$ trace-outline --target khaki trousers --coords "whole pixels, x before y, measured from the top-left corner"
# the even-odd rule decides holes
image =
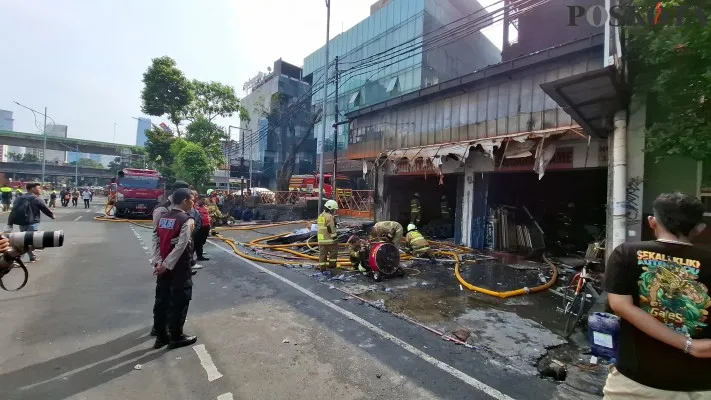
[[[338,247],[338,243],[334,243],[332,244],[319,244],[319,268],[321,271],[325,270],[329,268],[337,268]]]
[[[623,375],[613,367],[607,378],[603,392],[604,396],[603,400],[626,400],[631,399],[658,400],[711,400],[711,391],[683,392],[667,391],[649,387],[641,384]]]

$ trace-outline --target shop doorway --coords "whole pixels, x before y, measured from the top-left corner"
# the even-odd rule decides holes
[[[538,175],[532,172],[492,173],[488,181],[486,207],[475,207],[474,213],[481,219],[481,213],[486,212],[487,223],[484,234],[484,248],[500,251],[524,253],[535,251],[547,251],[557,254],[571,254],[584,255],[590,243],[604,238],[606,217],[607,189],[607,169],[558,170],[547,171],[540,181]]]
[[[438,175],[396,176],[387,177],[385,182],[389,195],[390,219],[399,222],[405,227],[410,221],[410,201],[415,193],[419,193],[422,209],[422,215],[421,228],[441,219],[441,207],[442,195],[446,196],[451,212],[451,219],[456,220],[457,185],[459,181],[459,174],[447,174],[442,177],[442,185]]]

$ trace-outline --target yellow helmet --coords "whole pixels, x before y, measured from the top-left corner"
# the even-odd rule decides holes
[[[324,207],[329,210],[331,210],[333,211],[338,209],[338,205],[336,201],[334,200],[329,200],[325,203]]]

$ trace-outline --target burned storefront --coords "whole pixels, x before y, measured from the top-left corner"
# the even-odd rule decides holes
[[[467,162],[466,168],[467,192],[471,194],[470,220],[463,224],[463,235],[467,235],[469,244],[476,249],[519,254],[525,256],[548,252],[558,255],[585,255],[592,243],[604,240],[607,196],[607,142],[586,137],[578,127],[569,130],[536,133],[489,140],[479,143]]]

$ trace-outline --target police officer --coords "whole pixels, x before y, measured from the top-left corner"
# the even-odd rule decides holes
[[[152,214],[152,224],[153,228],[152,241],[152,249],[151,266],[155,266],[161,260],[160,255],[160,239],[158,232],[159,221],[173,206],[171,194],[166,201],[156,206]],[[150,333],[151,336],[156,336],[160,333],[165,331],[165,326],[162,327],[155,324],[156,316],[155,318],[156,311],[160,312],[169,302],[169,290],[166,280],[157,279],[156,284],[154,311],[154,325]],[[174,193],[180,189],[186,189],[190,186],[184,181],[176,181],[172,188]],[[165,318],[159,318],[163,323]]]
[[[421,205],[419,195],[420,194],[416,192],[410,202],[410,223],[415,224],[419,224],[421,220]]]
[[[3,185],[0,189],[0,193],[2,205],[2,210],[5,211],[9,211],[11,202],[12,200],[12,190],[9,186],[5,185]]]
[[[324,206],[324,210],[319,216],[317,220],[317,236],[319,247],[319,268],[322,272],[329,268],[337,268],[338,244],[336,241],[337,235],[335,219],[334,214],[338,208],[336,201],[332,200],[328,200]]]
[[[156,293],[156,307],[154,307],[154,327],[157,331],[156,340],[154,346],[155,350],[168,344],[169,350],[194,344],[197,340],[197,336],[188,336],[183,333],[183,328],[192,294],[191,265],[192,257],[192,237],[194,226],[194,221],[188,213],[194,206],[193,194],[187,189],[183,188],[175,191],[172,196],[172,208],[161,217],[158,224],[157,233],[159,237],[159,259],[155,264],[154,273],[157,277],[158,285],[165,293]],[[168,300],[167,305],[163,300]]]
[[[403,236],[403,229],[401,224],[395,221],[382,221],[376,223],[372,228],[371,232],[371,236],[380,240],[384,240],[388,241],[392,243],[399,248],[401,244]]]
[[[408,231],[406,235],[406,246],[412,253],[416,257],[420,257],[425,256],[435,263],[436,261],[433,255],[430,250],[429,243],[417,229],[417,227],[413,224],[409,224],[407,228]]]
[[[443,194],[441,198],[441,218],[447,221],[451,220],[450,219],[451,214],[450,207],[449,203],[445,194]]]

